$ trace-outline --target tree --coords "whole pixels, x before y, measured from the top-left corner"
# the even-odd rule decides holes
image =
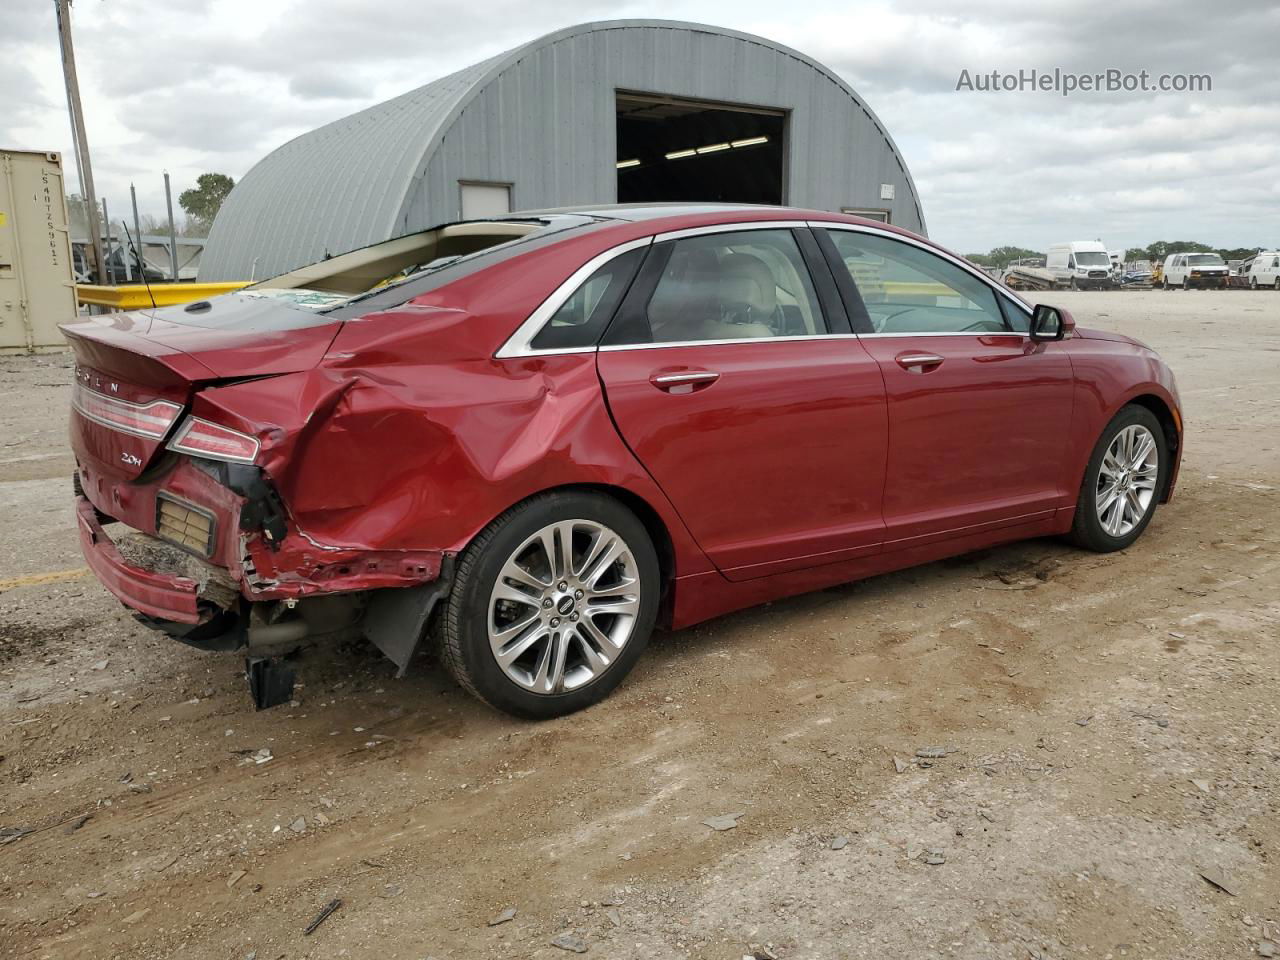
[[[1013,260],[1042,257],[1045,255],[1035,250],[1013,246],[1001,246],[992,249],[988,254],[967,254],[965,258],[982,267],[997,268],[1002,269],[1007,267]]]
[[[194,188],[183,191],[179,196],[179,204],[192,220],[207,233],[213,222],[222,204],[235,185],[234,180],[225,174],[217,173],[205,173],[198,176]]]

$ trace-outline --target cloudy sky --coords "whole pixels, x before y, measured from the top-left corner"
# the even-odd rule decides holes
[[[1225,247],[1280,244],[1280,3],[1264,0],[1028,4],[1025,0],[915,0],[897,5],[869,0],[791,4],[753,0],[642,3],[565,0],[553,5],[497,0],[466,4],[413,0],[75,0],[72,21],[97,188],[115,215],[127,209],[129,182],[137,183],[143,213],[163,214],[162,171],[169,170],[178,192],[206,170],[240,176],[271,148],[305,131],[562,26],[590,20],[645,16],[690,20],[757,33],[795,47],[834,68],[866,99],[896,139],[919,188],[932,237],[967,253],[1007,243],[1041,248],[1057,240],[1101,237],[1111,247],[1143,245],[1157,239],[1193,239]],[[0,146],[71,151],[52,0],[0,0]],[[974,74],[1035,69],[1089,73],[1107,71],[1211,75],[1211,93],[956,92],[962,69]]]

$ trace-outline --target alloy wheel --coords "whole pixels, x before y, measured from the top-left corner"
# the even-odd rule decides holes
[[[526,690],[543,695],[561,694],[588,685],[609,669],[633,634],[641,604],[639,567],[634,553],[620,535],[597,521],[578,519],[550,523],[526,539],[503,564],[493,588],[487,610],[488,637],[493,656],[507,677]]]
[[[1155,498],[1159,471],[1159,450],[1155,437],[1145,425],[1133,424],[1119,431],[1110,443],[1099,467],[1095,496],[1095,506],[1099,524],[1110,537],[1120,538],[1126,536],[1140,524],[1150,509]]]

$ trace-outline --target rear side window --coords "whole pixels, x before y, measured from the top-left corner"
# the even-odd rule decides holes
[[[676,240],[641,317],[619,330],[612,343],[668,343],[726,341],[825,334],[827,330],[811,277],[794,235],[788,229],[756,229],[712,233]]]
[[[619,255],[598,269],[559,307],[530,343],[534,350],[563,349],[593,346],[598,340],[628,289],[645,252],[644,248],[637,248]]]

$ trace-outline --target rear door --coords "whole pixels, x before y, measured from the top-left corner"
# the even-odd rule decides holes
[[[808,230],[777,223],[701,229],[658,238],[598,352],[598,368],[612,414],[625,441],[666,493],[709,558],[731,579],[745,579],[876,552],[883,538],[880,500],[884,479],[887,434],[884,389],[879,367],[850,332],[831,276]]]
[[[1036,343],[1028,338],[1029,315],[979,276],[923,246],[890,235],[834,228],[818,233],[833,269],[841,272],[850,319],[883,373],[888,403],[889,447],[884,498],[886,547],[910,545],[1043,516],[1074,499],[1064,467],[1072,412],[1073,372],[1063,343]]]

